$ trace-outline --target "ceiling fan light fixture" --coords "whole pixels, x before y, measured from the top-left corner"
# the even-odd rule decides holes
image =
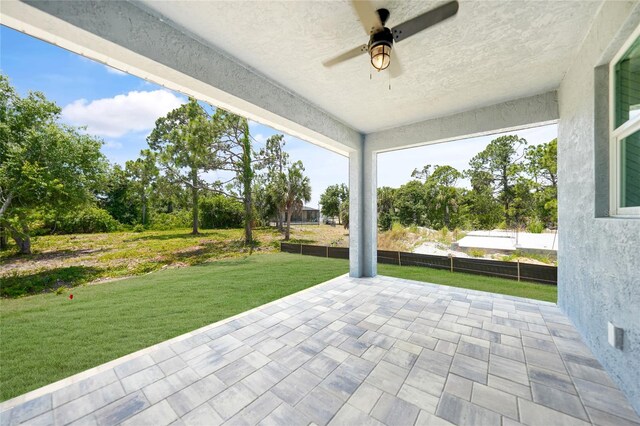
[[[371,64],[376,70],[381,71],[387,68],[390,64],[390,57],[392,48],[391,44],[384,43],[380,43],[370,48]]]
[[[389,75],[391,79],[397,77],[403,72],[398,59],[398,52],[394,53],[394,62],[391,68],[391,52],[395,43],[400,42],[422,31],[451,18],[457,14],[459,6],[458,0],[449,0],[448,2],[397,25],[390,29],[385,25],[391,14],[388,9],[382,8],[375,10],[370,0],[351,0],[354,9],[362,25],[365,32],[369,37],[369,42],[342,53],[331,59],[323,62],[324,66],[328,68],[366,53],[370,55],[370,63],[378,72],[389,68]]]

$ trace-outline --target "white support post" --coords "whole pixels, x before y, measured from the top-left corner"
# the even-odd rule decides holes
[[[362,198],[364,177],[363,162],[363,153],[361,149],[350,153],[349,158],[349,253],[350,275],[352,277],[358,278],[363,276],[363,270],[362,266],[363,262],[363,235],[361,231],[363,226],[363,221]]]
[[[376,168],[377,154],[368,149],[363,149],[351,153],[349,157],[349,166],[350,194],[349,203],[350,267],[350,277],[374,277],[377,273],[377,172]]]

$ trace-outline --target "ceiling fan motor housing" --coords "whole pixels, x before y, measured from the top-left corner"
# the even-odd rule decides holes
[[[390,15],[390,11],[389,10],[384,8],[379,8],[381,9],[377,9],[376,11],[380,19],[380,21],[383,27],[385,26],[388,19]]]
[[[385,27],[382,30],[370,36],[369,46],[369,50],[381,44],[385,44],[392,48],[394,39],[390,29]]]

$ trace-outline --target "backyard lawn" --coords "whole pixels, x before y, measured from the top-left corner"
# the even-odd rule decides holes
[[[520,282],[513,280],[477,275],[433,269],[422,267],[388,265],[378,264],[378,274],[389,276],[433,283],[482,291],[509,295],[546,301],[556,303],[557,299],[557,287],[554,285],[550,285],[527,282]]]
[[[120,232],[93,234],[50,235],[33,237],[33,255],[18,255],[14,249],[0,252],[0,297],[17,297],[29,294],[35,294],[97,281],[140,275],[161,269],[187,267],[226,258],[248,255],[249,249],[243,245],[243,229],[227,229],[201,230],[198,235],[193,235],[186,228],[164,231]],[[291,235],[292,241],[325,245],[347,240],[349,232],[340,227],[311,225],[307,226],[292,226]],[[252,250],[259,253],[279,251],[279,243],[282,239],[282,234],[273,228],[259,228],[254,231],[255,244]]]
[[[51,293],[20,298],[0,300],[0,311],[2,342],[0,346],[0,399],[5,400],[95,366],[293,293],[348,272],[346,261],[305,257],[302,263],[297,255],[274,254],[242,257],[185,268],[166,270],[139,277],[99,284],[79,287],[72,290],[73,300],[68,299],[69,293],[58,295]]]
[[[76,288],[71,291],[74,297],[70,301],[68,293],[60,294],[50,293],[0,301],[0,313],[2,341],[0,348],[0,399],[5,400],[111,360],[328,280],[348,271],[348,261],[278,253],[237,257],[184,268],[164,270],[138,277]],[[379,265],[379,274],[552,301],[556,299],[556,287],[423,268]]]

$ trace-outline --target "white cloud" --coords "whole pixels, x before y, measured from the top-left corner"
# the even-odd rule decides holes
[[[105,146],[106,148],[115,149],[119,149],[123,147],[122,143],[114,141],[105,141],[104,147]]]
[[[260,144],[265,144],[267,139],[263,134],[259,133],[258,134],[252,135],[256,142]]]
[[[128,75],[127,73],[111,67],[107,65],[105,65],[106,71],[111,74],[122,76],[124,76]]]
[[[98,136],[113,137],[117,138],[131,132],[147,131],[153,128],[156,119],[181,105],[186,100],[166,90],[156,90],[154,91],[134,91],[113,97],[89,101],[85,99],[79,99],[64,107],[62,111],[62,117],[64,121],[74,125],[87,126],[87,131]]]

